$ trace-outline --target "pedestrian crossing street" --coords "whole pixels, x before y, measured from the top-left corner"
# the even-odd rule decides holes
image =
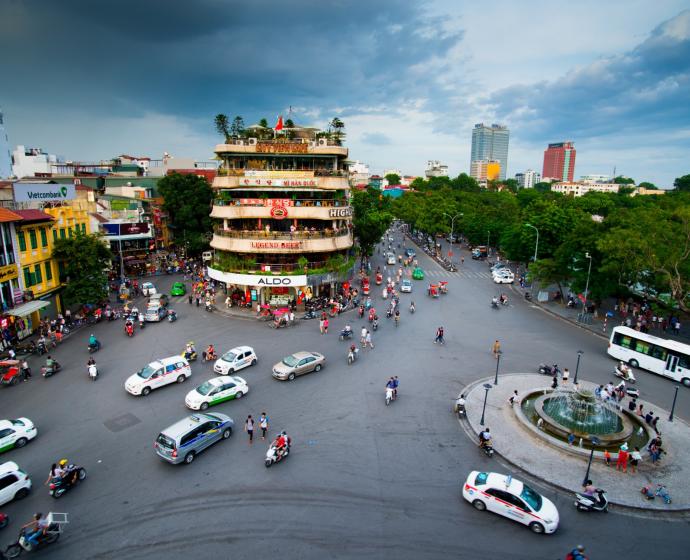
[[[469,279],[492,279],[492,275],[489,271],[485,272],[478,272],[467,270],[459,270],[454,272],[450,272],[445,270],[430,269],[432,270],[424,270],[425,278],[433,278],[444,279],[450,277]]]

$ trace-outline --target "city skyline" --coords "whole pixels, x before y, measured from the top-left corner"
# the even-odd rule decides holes
[[[201,0],[191,17],[183,5],[121,2],[115,11],[78,0],[68,0],[57,6],[47,2],[7,2],[0,7],[0,45],[9,55],[0,62],[0,72],[8,78],[0,94],[10,146],[37,146],[75,160],[100,160],[125,152],[160,158],[165,150],[176,156],[208,159],[218,139],[211,122],[215,113],[241,114],[249,125],[265,116],[271,124],[292,105],[295,122],[322,126],[335,115],[345,122],[351,157],[368,162],[375,173],[391,167],[422,176],[427,160],[442,160],[452,176],[469,171],[471,131],[476,122],[501,123],[512,131],[507,178],[527,169],[539,169],[545,145],[568,138],[578,146],[577,175],[619,173],[670,188],[674,178],[687,173],[690,115],[686,101],[690,94],[690,12],[682,1],[586,3],[557,7],[533,1],[517,6],[499,0],[495,8],[502,13],[490,35],[481,30],[482,7],[445,0],[411,3],[399,1],[327,3],[304,1],[283,6],[260,0],[234,9]],[[508,33],[531,22],[534,30],[514,41],[494,41],[495,33]],[[548,31],[559,25],[558,42]],[[36,78],[51,86],[37,88]]]

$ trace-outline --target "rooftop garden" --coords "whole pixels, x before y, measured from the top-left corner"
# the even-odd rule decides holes
[[[258,123],[246,127],[243,117],[238,115],[231,121],[226,114],[217,114],[214,119],[214,130],[223,137],[226,143],[230,144],[241,139],[255,138],[260,141],[271,142],[284,142],[290,140],[301,139],[312,140],[325,139],[331,144],[341,146],[346,135],[344,130],[345,126],[341,119],[334,117],[328,124],[326,131],[318,128],[297,126],[290,117],[283,122],[282,115],[274,127],[270,127],[266,118],[260,119]]]

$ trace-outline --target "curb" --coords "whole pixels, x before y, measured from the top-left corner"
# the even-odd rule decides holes
[[[688,514],[690,514],[690,507],[679,508],[666,510],[658,510],[618,503],[609,499],[609,504],[614,510],[623,512],[629,514],[641,515],[645,517],[653,517],[659,520],[659,515],[666,516],[675,519],[687,519]],[[501,461],[509,465],[517,471],[536,481],[552,489],[566,493],[572,497],[575,492],[571,489],[547,480],[536,475],[526,470],[521,466],[515,463],[500,453],[494,447],[494,451],[501,459]],[[463,420],[456,418],[464,432],[469,436],[478,436],[478,432],[475,432],[467,418]],[[482,378],[467,385],[463,388],[463,392],[466,394],[473,390],[478,385],[491,381],[492,377]],[[470,437],[473,442],[475,437]]]

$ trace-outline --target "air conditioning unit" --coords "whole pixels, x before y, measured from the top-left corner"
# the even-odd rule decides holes
[[[308,143],[309,147],[314,148],[312,147],[316,147],[317,144],[316,141],[310,140]]]
[[[243,139],[239,139],[236,141],[236,145],[239,145],[243,146],[245,143]]]
[[[323,138],[320,138],[318,141],[318,145],[321,146],[327,146],[327,139]]]
[[[249,138],[248,141],[248,145],[253,146],[255,146],[257,143],[257,139],[255,138]]]

